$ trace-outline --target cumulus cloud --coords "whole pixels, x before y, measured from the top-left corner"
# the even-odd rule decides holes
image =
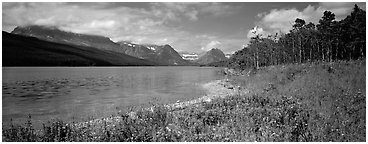
[[[199,15],[212,16],[227,16],[233,13],[237,10],[241,8],[240,7],[227,5],[222,3],[198,3],[184,2],[182,3],[178,2],[175,2],[171,3],[154,3],[151,8],[152,8],[153,12],[156,16],[162,17],[166,20],[179,21],[181,20],[180,17],[185,17],[190,20],[195,21],[199,19]]]
[[[219,48],[219,47],[221,44],[222,43],[216,40],[212,41],[211,41],[204,46],[201,47],[201,50],[206,51],[210,50],[214,48]]]
[[[261,28],[264,34],[265,33],[274,34],[279,32],[286,33],[291,29],[294,22],[296,18],[299,18],[304,20],[307,22],[313,22],[315,23],[321,17],[323,13],[321,9],[310,5],[307,7],[302,11],[297,10],[296,8],[286,9],[274,9],[269,12],[270,13],[265,13],[258,15],[262,19],[258,23],[258,24]]]
[[[234,7],[221,3],[145,3],[150,6],[143,7],[127,7],[125,3],[27,3],[18,3],[4,2],[2,14],[3,18],[3,30],[10,32],[17,26],[32,25],[41,25],[56,26],[63,30],[78,33],[100,35],[108,37],[115,41],[125,40],[140,44],[171,44],[176,50],[184,50],[193,52],[200,51],[202,47],[212,48],[219,46],[216,36],[209,34],[196,34],[173,27],[169,26],[171,22],[179,22],[184,20],[197,21],[202,17],[207,16],[217,17],[230,15]],[[225,49],[234,47],[232,39],[228,38],[221,38],[221,42],[227,45],[221,46]]]
[[[161,33],[171,29],[162,25],[162,21],[160,18],[154,17],[152,13],[147,10],[127,7],[117,7],[113,9],[105,9],[75,4],[57,3],[57,5],[54,3],[6,3],[3,7],[3,30],[12,31],[16,26],[29,25],[50,25],[59,27],[61,29],[78,33],[93,34],[101,35],[109,37],[113,39],[122,40],[118,38],[120,37],[133,34],[138,34],[142,36],[149,35],[155,33]]]
[[[248,30],[247,37],[249,38],[254,37],[258,35],[260,35],[262,37],[268,37],[266,36],[271,34],[263,30],[263,28],[256,26],[254,28],[249,31]]]
[[[204,13],[209,13],[215,16],[226,16],[231,14],[235,11],[241,7],[239,7],[227,5],[220,3],[201,3],[200,7],[200,11]]]
[[[198,20],[197,14],[198,16],[198,12],[196,9],[192,8],[190,4],[186,3],[153,3],[151,7],[152,10],[155,15],[155,16],[164,18],[163,19],[163,20],[168,21],[180,21],[182,16],[190,20],[194,21]]]
[[[264,32],[268,34],[283,33],[287,33],[291,30],[296,18],[304,19],[307,23],[312,22],[316,25],[323,15],[324,11],[328,10],[334,13],[336,20],[340,20],[346,17],[352,10],[354,3],[334,3],[328,2],[330,3],[321,3],[317,6],[309,5],[305,8],[303,10],[299,10],[295,8],[283,9],[273,9],[268,12],[258,13],[257,17],[261,19],[255,24],[260,26]],[[365,3],[359,3],[360,7],[365,7]]]

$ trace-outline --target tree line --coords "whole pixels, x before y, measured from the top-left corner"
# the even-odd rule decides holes
[[[286,34],[277,34],[264,37],[260,34],[252,37],[248,45],[233,55],[228,62],[228,66],[244,68],[251,67],[258,68],[264,66],[293,63],[301,63],[319,61],[325,61],[330,62],[338,60],[352,60],[363,59],[365,58],[366,38],[366,12],[356,5],[355,5],[352,12],[344,19],[336,22],[334,13],[326,10],[316,26],[313,22],[307,23],[302,19],[297,18],[292,26],[292,30]]]

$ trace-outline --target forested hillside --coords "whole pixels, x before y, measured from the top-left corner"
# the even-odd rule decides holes
[[[294,63],[301,63],[319,61],[325,61],[329,62],[339,60],[355,60],[365,58],[366,38],[366,12],[356,5],[355,5],[350,15],[340,21],[336,21],[334,13],[329,11],[325,11],[322,17],[317,25],[311,22],[307,24],[303,19],[296,19],[289,33],[285,34],[281,34],[269,35],[266,37],[259,34],[252,38],[247,46],[241,50],[236,52],[229,60],[226,65],[230,67],[243,69],[248,68],[257,68],[264,66]]]

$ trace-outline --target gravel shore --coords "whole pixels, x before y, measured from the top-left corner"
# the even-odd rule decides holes
[[[200,98],[196,99],[190,101],[180,102],[174,104],[164,105],[168,108],[173,110],[177,109],[181,109],[191,105],[198,104],[204,102],[211,102],[213,99],[218,98],[222,98],[233,95],[237,94],[240,92],[240,88],[231,84],[228,79],[223,79],[225,80],[218,80],[212,81],[208,83],[202,85],[202,86],[206,91],[206,95]]]
[[[206,91],[206,95],[197,99],[192,100],[183,102],[178,102],[171,104],[163,105],[167,108],[172,111],[180,110],[185,108],[186,107],[191,106],[205,102],[211,102],[213,99],[218,98],[223,98],[229,96],[235,95],[241,93],[247,93],[247,91],[242,90],[240,87],[232,85],[228,79],[225,79],[221,80],[216,80],[202,85],[202,86]],[[74,124],[75,127],[81,128],[89,126],[96,126],[96,128],[101,125],[114,126],[123,119],[122,118],[121,116],[114,116],[116,117],[112,117],[97,119],[85,122]],[[135,112],[131,112],[127,114],[132,118],[136,118],[136,114]],[[145,108],[145,110],[147,110],[154,111],[155,107],[151,107],[149,108]]]

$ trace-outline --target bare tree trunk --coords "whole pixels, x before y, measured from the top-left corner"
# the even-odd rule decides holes
[[[291,62],[295,63],[296,56],[295,53],[295,49],[294,51],[295,47],[295,42],[293,38],[293,45],[292,49],[293,57],[293,61]]]
[[[360,53],[361,53],[360,57],[363,58],[364,58],[365,52],[364,53],[365,47],[361,46],[360,47]]]
[[[325,61],[325,53],[322,45],[322,51],[321,49],[322,56],[322,60]]]
[[[256,49],[256,67],[258,71],[259,68],[259,57],[258,46]]]
[[[330,51],[329,55],[330,59],[329,57],[330,60],[329,60],[331,63],[333,54],[332,51],[332,42],[330,45]]]
[[[312,51],[314,48],[314,46],[312,42],[311,41],[312,45],[311,43],[312,47],[313,48],[309,50],[309,61],[312,61]]]
[[[320,55],[320,48],[318,40],[316,41],[317,43],[317,59],[320,60],[319,53]]]
[[[355,61],[356,58],[355,57],[355,49],[356,49],[355,45],[353,45],[352,56],[352,57]]]
[[[351,61],[352,59],[352,52],[353,50],[349,50],[349,56],[350,54],[349,58],[350,56],[349,60]],[[354,47],[352,48],[354,49]]]
[[[299,40],[300,45],[299,54],[299,63],[302,63],[302,40],[300,36],[300,42]]]
[[[339,43],[337,41],[336,46],[336,51],[335,56],[335,60],[340,59],[338,58],[339,48]]]
[[[272,52],[271,53],[271,63],[270,61],[269,65],[273,65]]]

